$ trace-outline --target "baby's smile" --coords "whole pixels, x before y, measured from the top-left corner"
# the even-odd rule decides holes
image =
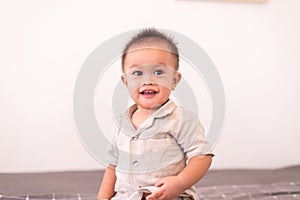
[[[147,98],[151,98],[155,96],[156,94],[156,92],[151,90],[147,90],[141,93],[143,96],[143,97]]]
[[[144,97],[147,98],[151,98],[155,96],[159,91],[157,89],[149,88],[141,87],[143,88],[141,88],[139,93]]]
[[[146,90],[142,92],[139,92],[144,95],[150,94],[154,94],[158,92],[151,90]]]

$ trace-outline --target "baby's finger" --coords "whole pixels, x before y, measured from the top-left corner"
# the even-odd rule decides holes
[[[156,188],[157,187],[160,187],[165,183],[163,179],[161,179],[155,183]]]
[[[163,195],[163,191],[160,189],[156,191],[150,195],[146,197],[146,200],[156,200],[161,199],[159,198]]]

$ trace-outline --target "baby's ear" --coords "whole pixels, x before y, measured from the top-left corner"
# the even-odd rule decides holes
[[[175,74],[173,79],[172,88],[170,89],[175,90],[176,87],[179,82],[180,82],[181,78],[181,73],[180,72],[176,72],[176,74]]]
[[[124,72],[123,74],[122,72],[121,79],[123,83],[127,88],[128,84],[128,83]]]

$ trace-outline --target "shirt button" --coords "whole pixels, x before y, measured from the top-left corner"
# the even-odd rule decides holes
[[[136,167],[139,165],[139,162],[137,161],[133,161],[132,164],[135,168]]]

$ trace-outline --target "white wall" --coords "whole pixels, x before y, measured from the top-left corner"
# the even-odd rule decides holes
[[[299,0],[271,0],[266,4],[221,2],[217,1],[185,0],[160,0],[142,1],[138,0],[116,1],[98,1],[51,0],[46,1],[32,0],[0,1],[0,56],[0,172],[18,172],[97,169],[102,167],[83,148],[76,133],[72,110],[72,97],[75,80],[82,64],[91,51],[103,42],[113,36],[128,30],[145,27],[165,28],[184,34],[199,43],[213,60],[223,81],[226,95],[226,118],[222,135],[215,151],[214,168],[275,168],[300,163],[300,128],[299,124],[300,114],[300,68],[299,54],[300,50],[300,25]]]

